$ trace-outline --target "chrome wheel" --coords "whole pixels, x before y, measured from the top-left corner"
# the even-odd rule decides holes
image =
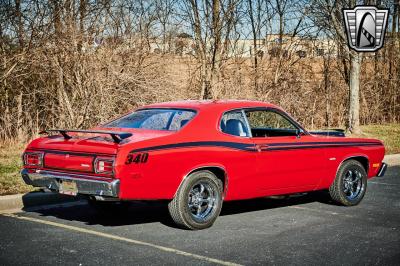
[[[212,225],[220,214],[223,202],[223,183],[211,172],[206,170],[193,172],[184,179],[173,200],[167,205],[172,218],[177,224],[179,226],[187,229],[196,230],[208,228]]]
[[[346,196],[349,200],[352,200],[358,197],[362,191],[363,187],[363,177],[361,172],[357,170],[353,169],[352,170],[348,170],[345,174],[343,181],[343,191]]]
[[[330,185],[329,190],[330,195],[333,200],[342,205],[347,206],[354,206],[360,203],[364,196],[366,192],[367,188],[367,171],[361,163],[357,160],[349,159],[341,164],[336,175],[334,182]]]
[[[212,217],[214,212],[215,212],[217,199],[218,196],[218,192],[214,190],[212,186],[206,182],[202,181],[194,184],[189,192],[188,203],[188,207],[190,212],[194,219],[200,222],[206,221],[210,217]]]

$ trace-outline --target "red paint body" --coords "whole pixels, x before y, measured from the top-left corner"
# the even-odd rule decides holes
[[[330,186],[342,161],[354,157],[368,159],[368,178],[376,176],[384,156],[384,145],[378,140],[320,136],[307,134],[300,137],[276,137],[254,138],[233,136],[223,133],[219,128],[221,118],[224,112],[235,109],[261,107],[281,109],[271,104],[252,101],[183,101],[150,105],[142,108],[184,108],[198,111],[196,116],[179,131],[160,131],[139,129],[95,128],[97,129],[130,132],[134,135],[121,144],[99,139],[91,139],[87,136],[67,140],[60,136],[45,137],[36,139],[29,144],[26,151],[44,151],[45,169],[67,173],[77,173],[95,177],[105,176],[93,173],[93,156],[115,157],[115,166],[113,178],[120,178],[120,189],[119,198],[124,200],[135,199],[153,200],[158,199],[172,199],[183,179],[194,170],[204,167],[217,167],[225,171],[225,200],[235,200],[324,189]],[[192,142],[211,142],[243,143],[255,148],[264,146],[271,147],[277,143],[288,145],[292,142],[297,148],[312,142],[313,148],[305,148],[257,151],[249,151],[210,145],[177,147],[151,150],[147,151],[149,155],[147,163],[125,164],[128,154],[133,150],[172,144]],[[333,142],[344,143],[369,143],[374,145],[352,145],[335,147]],[[66,154],[58,155],[59,150],[70,152],[69,158],[64,160]],[[322,143],[331,143],[329,148]]]

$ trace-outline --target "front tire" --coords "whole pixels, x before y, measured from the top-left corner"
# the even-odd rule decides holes
[[[353,160],[350,160],[343,162],[338,171],[335,179],[329,189],[330,196],[333,200],[342,205],[349,206],[354,206],[360,203],[364,196],[366,192],[367,186],[367,173],[365,169],[359,161]]]
[[[204,229],[212,226],[212,225],[220,214],[222,206],[222,194],[223,192],[222,183],[211,171],[200,171],[191,174],[184,180],[172,201],[168,205],[169,212],[172,218],[177,225],[183,228],[194,230]]]

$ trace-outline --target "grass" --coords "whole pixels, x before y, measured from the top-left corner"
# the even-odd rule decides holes
[[[23,193],[29,192],[35,189],[32,186],[26,185],[23,181],[19,173],[22,167],[21,155],[25,145],[19,144],[0,144],[0,195],[5,195]]]
[[[0,195],[16,194],[29,192],[34,190],[34,188],[25,184],[22,179],[19,173],[22,167],[21,155],[25,146],[24,144],[0,144]],[[354,137],[376,138],[384,141],[386,149],[386,154],[400,153],[400,124],[387,124],[383,125],[368,125],[362,126],[362,134]]]
[[[378,139],[383,141],[386,149],[386,154],[396,154],[400,153],[400,124],[384,124],[382,125],[367,125],[361,126],[362,131],[361,135],[358,135],[354,137],[374,138]]]

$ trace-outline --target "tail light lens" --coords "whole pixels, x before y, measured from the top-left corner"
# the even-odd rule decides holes
[[[112,175],[114,171],[114,159],[112,158],[96,158],[95,163],[95,172],[99,174],[103,174]]]
[[[43,166],[43,153],[37,152],[25,152],[23,156],[24,165],[29,166]]]

